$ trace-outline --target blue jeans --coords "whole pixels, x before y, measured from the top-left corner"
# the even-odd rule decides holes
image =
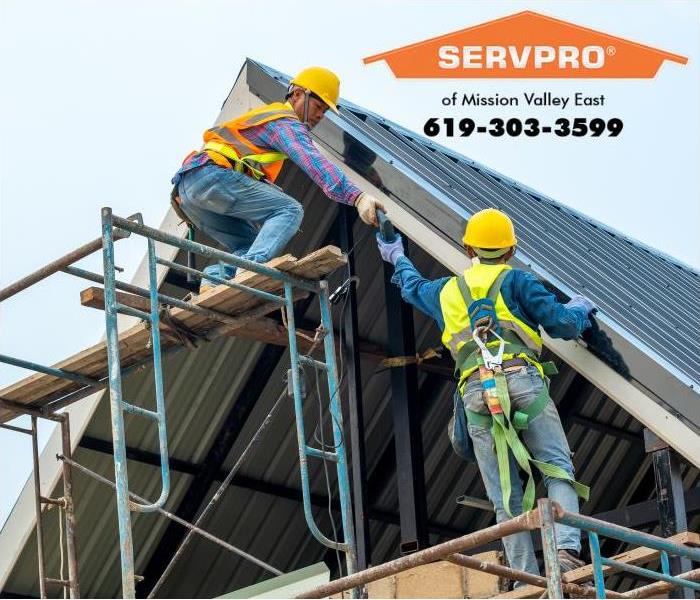
[[[303,217],[303,209],[299,202],[276,187],[256,180],[242,173],[212,164],[207,164],[184,173],[178,185],[182,208],[195,226],[223,245],[231,253],[254,262],[264,263],[279,255],[286,244],[297,233]],[[204,268],[203,273],[229,279],[235,275],[235,266],[215,264]]]
[[[569,446],[555,405],[550,399],[541,413],[534,418],[519,435],[534,458],[561,467],[573,477],[574,472]],[[498,465],[490,430],[469,423],[468,429],[487,494],[496,511],[496,519],[499,523],[510,518],[504,508],[499,476]],[[518,370],[505,373],[513,410],[526,408],[531,404],[546,384],[535,367],[529,366]],[[504,537],[503,542],[509,565],[513,568],[535,574],[540,574],[535,556],[530,531]],[[566,511],[579,513],[578,496],[569,482],[560,479],[543,477],[549,498],[559,503]],[[510,454],[511,493],[510,506],[513,516],[522,513],[522,501],[523,491],[515,458]],[[580,551],[580,530],[556,523],[555,529],[557,548]],[[463,403],[472,410],[478,407],[480,412],[488,413],[481,396],[481,383],[477,380],[468,384],[463,396]]]

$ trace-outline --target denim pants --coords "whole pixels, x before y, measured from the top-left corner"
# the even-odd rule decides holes
[[[574,473],[569,446],[556,408],[550,397],[544,410],[528,423],[528,428],[520,432],[521,439],[535,459],[559,466],[573,477]],[[496,511],[496,519],[499,523],[510,518],[505,511],[500,483],[498,465],[492,436],[489,429],[469,424],[468,429],[487,494]],[[505,373],[513,410],[527,408],[535,399],[546,383],[533,365]],[[513,568],[535,574],[540,574],[535,556],[530,531],[504,537],[503,542],[509,565]],[[579,509],[577,494],[568,481],[544,476],[544,481],[549,498],[559,503],[566,511],[578,513]],[[523,490],[514,456],[509,452],[511,485],[510,509],[514,516],[522,513]],[[557,548],[580,551],[580,530],[556,523],[555,528]],[[476,380],[468,384],[463,396],[464,405],[471,410],[489,414],[483,400],[480,381]]]
[[[303,217],[303,209],[299,202],[276,187],[256,180],[242,173],[209,163],[184,173],[178,185],[182,208],[195,226],[223,245],[230,253],[255,262],[264,263],[278,255],[290,239],[297,233]],[[235,275],[235,266],[214,264],[204,268],[203,273],[229,279]]]

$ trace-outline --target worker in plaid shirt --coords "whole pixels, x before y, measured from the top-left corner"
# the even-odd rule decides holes
[[[323,117],[328,108],[336,112],[340,81],[331,71],[318,67],[311,67],[300,72],[291,82],[285,101],[263,106],[206,131],[203,150],[189,154],[173,179],[173,200],[178,213],[224,246],[228,251],[251,261],[263,263],[277,256],[298,230],[303,216],[303,209],[300,203],[274,184],[285,159],[289,158],[307,174],[332,201],[357,207],[360,218],[367,224],[376,225],[376,209],[384,209],[377,199],[355,186],[337,166],[321,155],[311,139],[310,131]],[[205,268],[203,274],[223,279],[235,277],[235,266],[215,263]],[[212,287],[217,281],[202,279],[200,294]]]

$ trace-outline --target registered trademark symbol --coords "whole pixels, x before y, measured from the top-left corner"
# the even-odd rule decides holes
[[[606,52],[608,56],[612,56],[616,54],[616,48],[613,46],[611,45],[606,47]]]

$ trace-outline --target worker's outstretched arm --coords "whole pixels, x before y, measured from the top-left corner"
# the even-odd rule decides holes
[[[542,326],[549,335],[555,338],[574,339],[580,336],[586,328],[590,327],[589,314],[595,307],[591,301],[583,296],[575,296],[566,304],[559,303],[554,295],[546,289],[542,283],[531,274],[523,271],[515,271],[514,290],[517,296],[516,301],[526,314],[526,319]]]
[[[423,277],[412,263],[405,255],[401,236],[397,234],[396,239],[392,242],[384,242],[378,233],[376,237],[382,259],[394,265],[395,270],[391,281],[400,288],[403,299],[434,320],[441,331],[444,327],[440,302],[440,292],[450,278],[446,277],[435,280],[430,280]]]
[[[323,156],[314,145],[307,127],[296,119],[280,119],[264,125],[269,135],[268,143],[271,147],[284,153],[308,175],[323,191],[330,199],[340,203],[352,205],[357,208],[360,218],[367,224],[376,225],[376,212],[377,208],[383,209],[382,205],[371,195],[362,191],[350,181],[338,167]]]

